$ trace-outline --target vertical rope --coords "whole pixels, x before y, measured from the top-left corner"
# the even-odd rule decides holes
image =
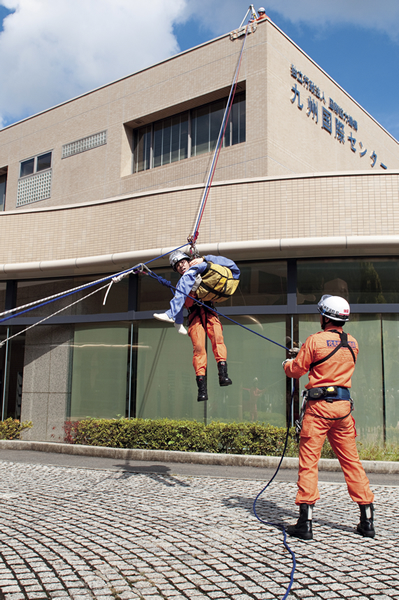
[[[245,44],[248,33],[249,25],[247,25],[245,34],[238,62],[227,102],[216,145],[207,180],[200,204],[192,234],[188,237],[188,241],[194,245],[199,235],[199,229],[205,208],[206,202],[209,194],[222,144],[235,95],[238,82],[238,78]]]

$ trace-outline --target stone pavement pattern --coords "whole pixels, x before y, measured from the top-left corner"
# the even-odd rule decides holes
[[[293,559],[284,546],[282,531],[256,521],[252,511],[252,502],[263,486],[257,481],[151,474],[24,464],[0,461],[0,600],[67,600],[205,599],[262,600],[283,598],[289,583]],[[297,565],[294,583],[289,598],[380,600],[399,598],[398,535],[399,487],[375,486],[377,537],[373,540],[364,539],[353,532],[358,520],[358,508],[349,498],[344,484],[320,483],[321,498],[315,511],[314,530],[315,540],[308,542],[287,538],[296,556]],[[296,484],[281,481],[272,483],[257,503],[257,512],[265,520],[287,525],[298,518],[294,503]]]

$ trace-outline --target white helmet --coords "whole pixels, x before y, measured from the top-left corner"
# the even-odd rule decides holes
[[[169,262],[175,272],[176,270],[176,266],[181,260],[185,260],[190,261],[191,257],[179,250],[176,250],[169,255]]]
[[[265,9],[264,7],[260,7],[258,10],[258,13],[262,13],[261,12],[265,13]]]
[[[317,306],[319,312],[322,315],[333,321],[348,321],[350,313],[350,306],[348,302],[343,298],[338,296],[323,295]]]

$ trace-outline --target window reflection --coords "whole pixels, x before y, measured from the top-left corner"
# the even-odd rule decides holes
[[[359,260],[342,260],[298,261],[297,279],[298,283],[298,304],[311,304],[317,302],[323,294],[340,295],[353,304],[372,304],[397,303],[399,299],[399,263],[394,260],[380,259]]]

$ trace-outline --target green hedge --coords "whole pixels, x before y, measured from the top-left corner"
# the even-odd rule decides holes
[[[21,432],[32,427],[32,422],[28,421],[22,423],[18,420],[10,418],[0,422],[0,439],[7,440],[19,439]]]
[[[208,425],[192,421],[132,419],[86,419],[74,422],[67,422],[65,426],[65,439],[67,443],[110,447],[195,452],[273,456],[280,456],[283,450],[286,436],[286,428],[257,423],[227,423],[213,422]],[[294,428],[291,428],[287,447],[286,456],[298,456],[298,448],[294,436]],[[323,449],[322,457],[330,457],[334,456],[328,444]]]

